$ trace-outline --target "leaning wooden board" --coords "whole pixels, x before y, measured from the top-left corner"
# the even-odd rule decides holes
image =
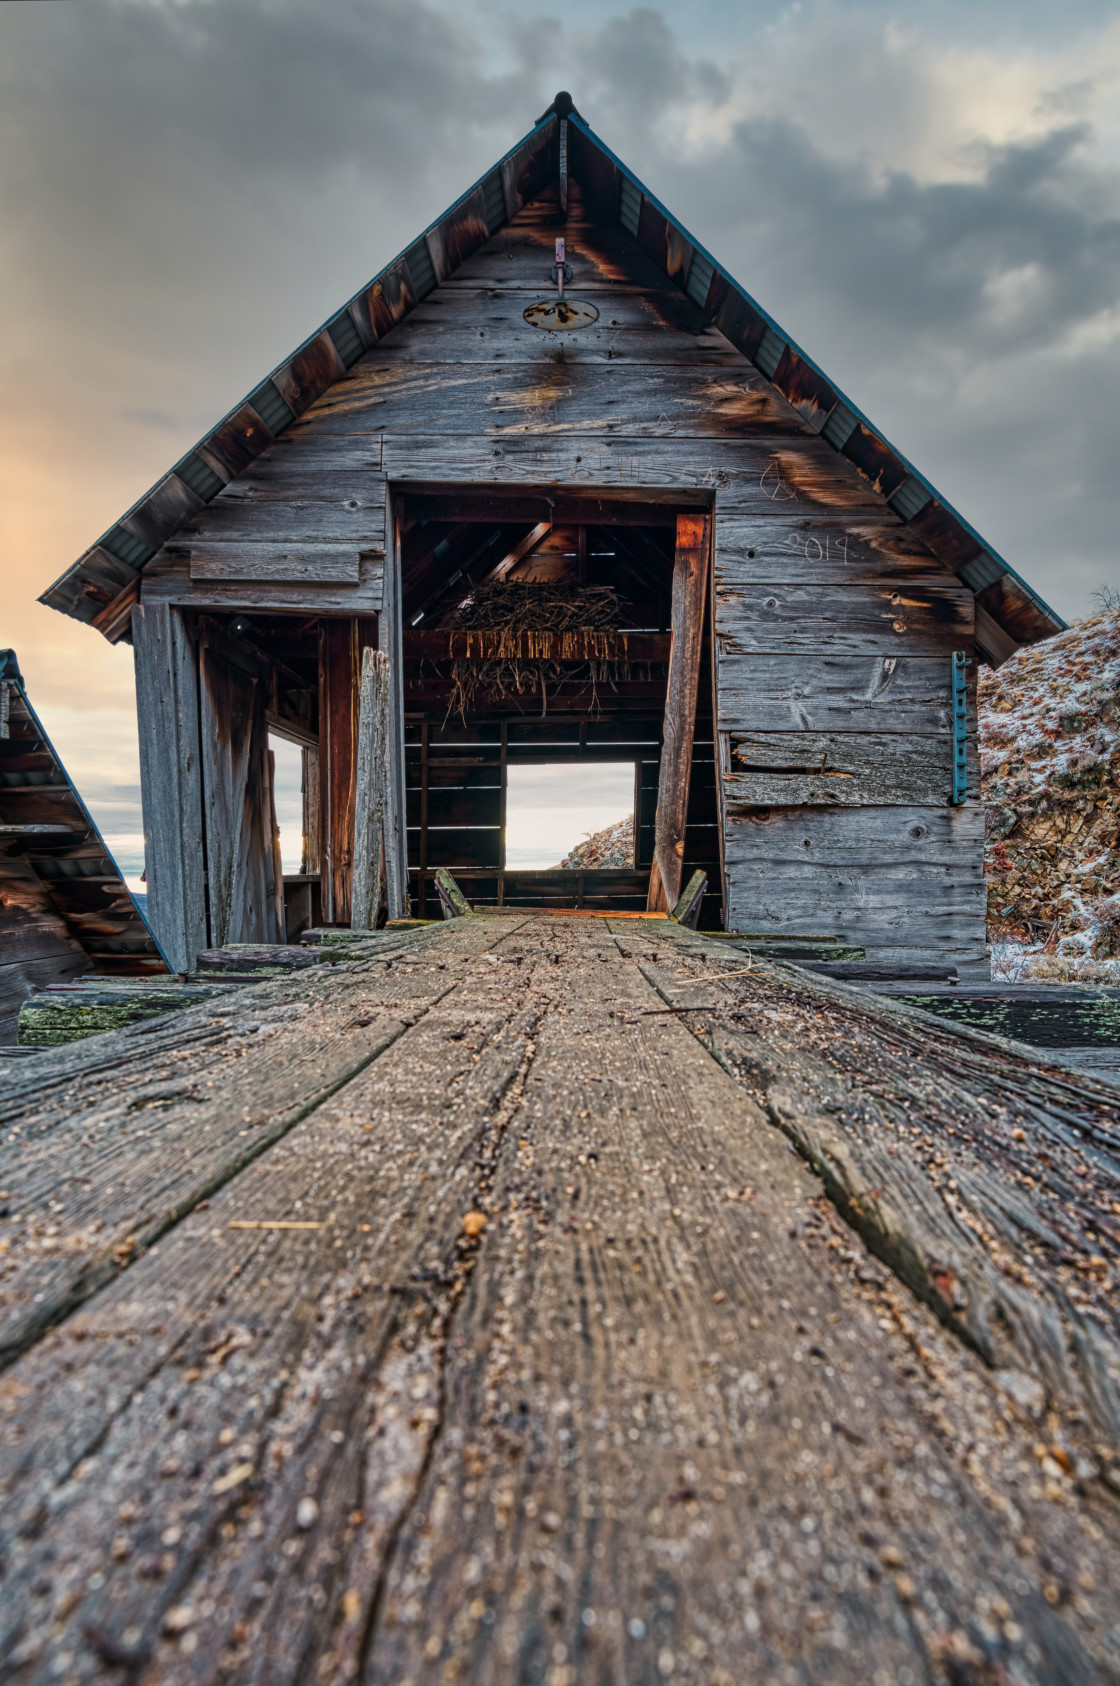
[[[1105,1212],[1115,1195],[1115,1092],[1015,1047],[803,973],[744,959],[727,946],[657,923],[490,915],[377,939],[346,963],[255,985],[225,1022],[204,1007],[49,1054],[6,1076],[4,1187],[30,1167],[11,1208],[29,1216],[17,1292],[57,1296],[0,1380],[6,1434],[0,1452],[0,1666],[9,1681],[500,1683],[823,1681],[1100,1681],[1118,1678],[1115,1442],[1095,1403],[1005,1348],[994,1370],[864,1249],[827,1198],[846,1139],[851,1163],[878,1143],[925,1223],[938,1204],[966,1234],[986,1132],[1018,1160],[1007,1202],[1024,1215],[1026,1242],[999,1234],[988,1272],[1035,1275],[1016,1303],[1054,1310],[1037,1231],[1114,1256]],[[65,1252],[86,1186],[126,1161],[118,1131],[144,1114],[159,1125],[165,1215],[179,1161],[176,1215],[64,1303],[48,1240]],[[226,1085],[231,1123],[253,1093],[271,1143],[248,1154],[228,1132],[205,1183],[188,1166],[204,1138],[206,1074]],[[1111,1264],[1095,1266],[1076,1316],[1110,1366]],[[335,1015],[361,1043],[357,1060],[305,1073],[314,1024]],[[853,1172],[837,1197],[874,1215],[890,1202]],[[272,1016],[273,1090],[260,1093],[267,1062],[250,1047]],[[117,1213],[138,1223],[152,1202],[139,1179]],[[783,1130],[822,1167],[824,1183],[788,1148]],[[923,1157],[929,1136],[959,1187]]]

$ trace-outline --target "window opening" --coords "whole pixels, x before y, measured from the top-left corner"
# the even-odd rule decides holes
[[[623,858],[590,862],[590,866],[633,867],[634,762],[566,765],[533,764],[507,766],[505,866],[508,870],[557,868],[590,838],[610,828],[620,834],[610,854],[617,854],[625,841]]]
[[[282,867],[285,874],[299,874],[302,869],[303,838],[302,769],[302,753],[300,745],[269,732],[268,745],[273,755],[275,772],[274,795],[276,818],[279,831]]]

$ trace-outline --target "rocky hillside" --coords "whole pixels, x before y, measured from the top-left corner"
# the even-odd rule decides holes
[[[997,671],[980,670],[979,702],[983,799],[987,808],[988,920],[996,975],[1120,983],[1120,607],[1101,612],[1044,643],[1024,648]]]
[[[634,858],[633,814],[589,836],[558,863],[560,868],[585,870],[632,867]]]

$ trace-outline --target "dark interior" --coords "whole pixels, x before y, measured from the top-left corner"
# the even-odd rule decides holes
[[[404,690],[410,886],[418,914],[433,912],[432,871],[448,866],[473,904],[639,911],[645,909],[652,853],[669,651],[676,504],[531,496],[472,499],[460,492],[410,494],[401,500]],[[477,697],[468,709],[455,708],[447,626],[468,591],[503,570],[506,581],[613,587],[625,604],[618,630],[626,635],[627,669],[597,680],[580,663],[539,691]],[[627,868],[576,871],[507,869],[505,861],[505,769],[527,763],[571,766],[576,788],[580,763],[633,761],[636,858]],[[712,719],[710,630],[700,679],[683,881],[697,866],[707,872],[711,888],[702,912],[703,925],[720,925],[720,877]],[[557,837],[557,856],[578,839]]]

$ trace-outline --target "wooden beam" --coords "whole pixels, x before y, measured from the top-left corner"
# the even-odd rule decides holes
[[[388,511],[388,551],[384,574],[383,609],[378,621],[377,646],[388,657],[390,668],[387,760],[389,781],[386,812],[386,889],[389,921],[405,918],[411,914],[408,874],[408,844],[405,775],[403,665],[401,646],[403,595],[400,511],[391,501]]]
[[[276,862],[265,707],[267,699],[268,668],[266,660],[216,622],[204,617],[199,624],[199,718],[206,847],[207,889],[211,942],[215,947],[231,943],[277,943],[281,935],[277,901]]]
[[[650,911],[668,911],[679,899],[685,843],[685,830],[702,645],[708,562],[710,521],[707,516],[678,514],[672,588],[672,635],[655,831],[654,860],[651,872],[647,906]]]
[[[112,601],[105,606],[92,620],[93,627],[102,633],[111,644],[117,644],[131,629],[131,610],[140,600],[140,577],[138,573]]]
[[[389,658],[383,651],[366,648],[362,653],[356,757],[356,772],[351,927],[370,931],[378,925],[391,838],[386,835],[390,790],[390,748],[389,744],[391,668]]]
[[[165,603],[134,604],[131,619],[136,685],[149,924],[168,963],[177,972],[188,972],[209,941],[204,874],[202,781],[200,760],[197,656],[193,632],[183,611]]]
[[[493,659],[497,658],[581,661],[592,659],[666,663],[670,655],[669,635],[634,632],[617,632],[612,629],[575,629],[567,631],[524,631],[512,634],[501,628],[464,630],[406,630],[403,634],[403,652],[406,660]]]
[[[328,924],[349,925],[351,913],[355,780],[355,755],[358,717],[361,651],[365,646],[377,646],[377,621],[371,618],[324,619],[320,625],[320,775],[323,920]]]
[[[998,667],[1016,653],[1020,646],[980,603],[975,602],[975,640],[982,652],[990,661],[993,667]]]
[[[552,523],[548,520],[542,520],[537,523],[524,538],[517,543],[494,569],[486,577],[487,582],[504,579],[517,564],[536,547],[551,529]]]
[[[304,875],[313,876],[321,872],[321,809],[319,747],[304,746],[302,752],[302,857],[301,870]]]

